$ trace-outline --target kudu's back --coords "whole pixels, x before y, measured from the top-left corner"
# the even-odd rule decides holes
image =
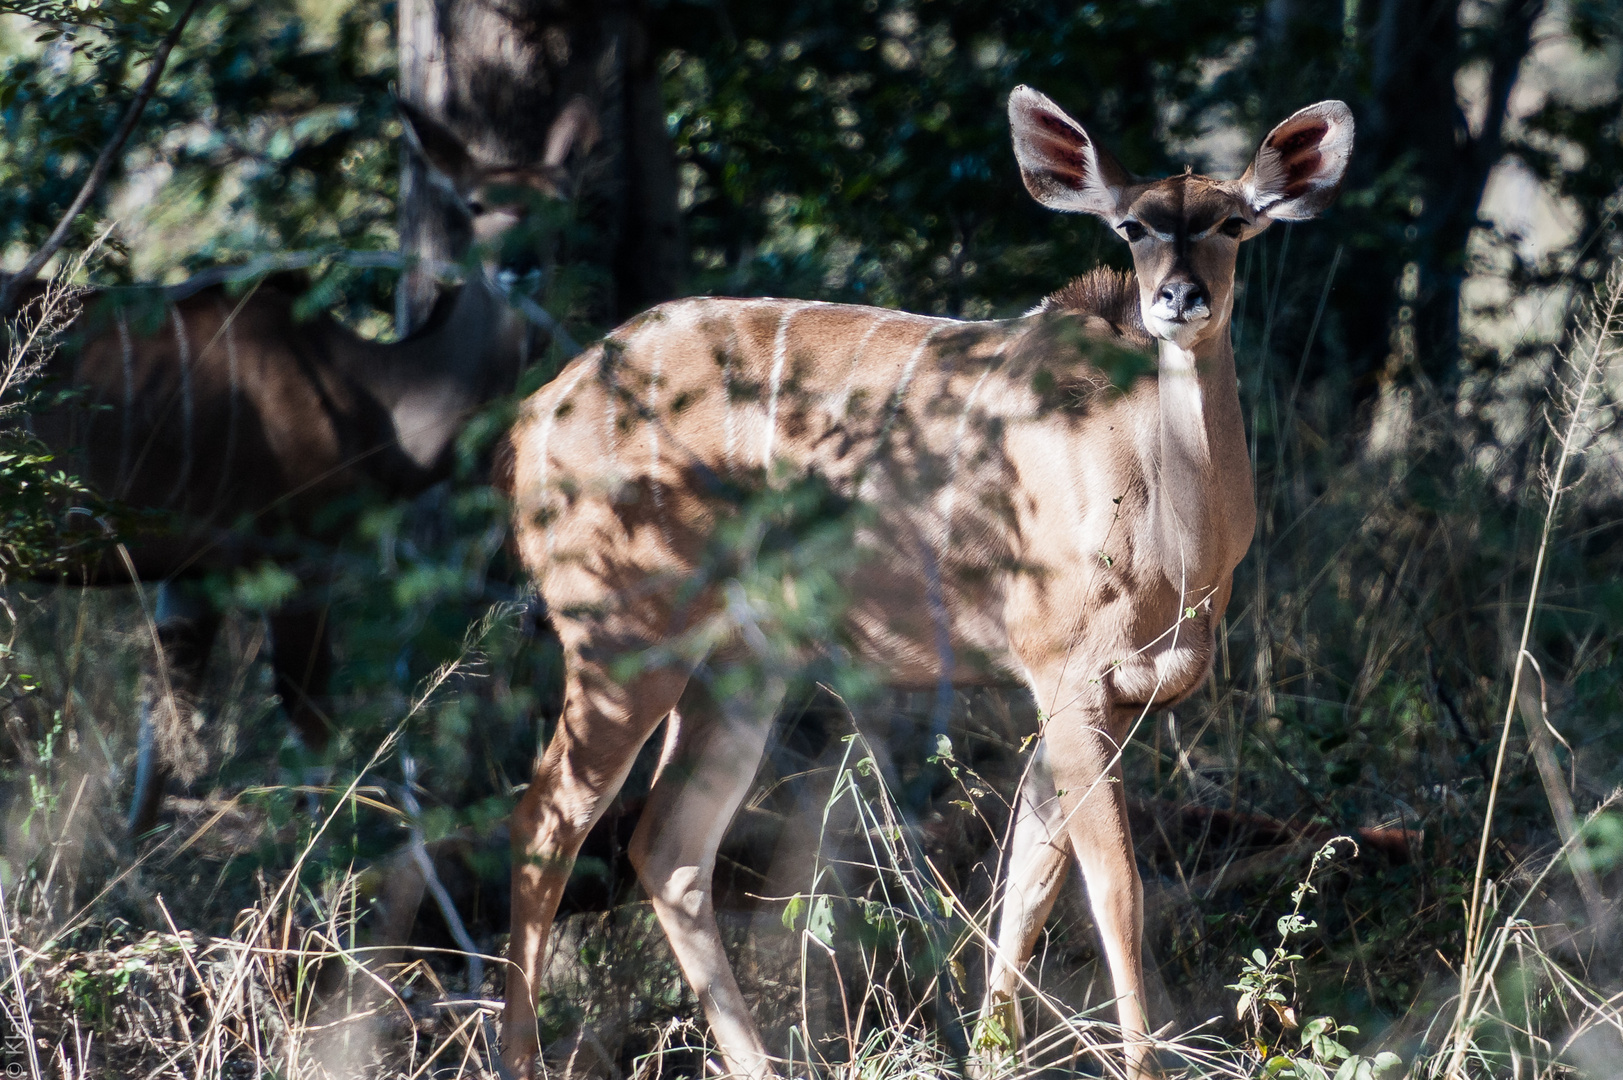
[[[334,344],[346,332],[324,314],[302,322],[294,318],[295,287],[274,279],[239,297],[216,285],[174,302],[155,299],[124,303],[109,293],[91,293],[42,375],[40,387],[58,400],[30,419],[34,434],[100,497],[151,519],[135,522],[127,544],[141,576],[152,578],[238,563],[257,552],[269,552],[288,529],[307,535],[317,514],[335,495],[375,481],[384,473],[393,440],[389,415],[346,372]],[[87,572],[90,578],[124,579],[128,571],[109,560]]]
[[[517,530],[521,554],[565,632],[656,642],[704,617],[714,595],[692,603],[677,597],[714,557],[715,524],[764,487],[810,477],[829,488],[825,512],[846,512],[861,553],[849,571],[849,626],[859,652],[882,661],[898,684],[934,685],[946,669],[957,683],[1008,679],[1007,632],[1000,619],[1007,573],[1031,559],[1033,512],[1016,494],[1067,470],[1077,440],[1109,438],[1112,414],[1142,410],[1153,381],[1123,394],[1104,369],[1147,341],[1100,313],[1131,280],[1108,272],[1025,319],[969,323],[874,308],[780,300],[687,300],[664,305],[616,330],[529,401],[512,438]],[[1125,449],[1117,464],[1133,468]]]

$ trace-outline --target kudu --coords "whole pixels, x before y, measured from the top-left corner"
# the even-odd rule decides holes
[[[564,711],[510,825],[515,864],[503,1056],[513,1069],[528,1069],[538,1049],[535,1000],[550,925],[579,844],[624,779],[642,743],[669,716],[661,766],[629,852],[686,978],[697,994],[731,1074],[758,1079],[775,1071],[723,952],[710,895],[716,850],[763,752],[781,681],[747,697],[713,692],[714,674],[749,650],[753,629],[730,582],[698,577],[707,543],[738,504],[733,493],[815,475],[864,509],[859,568],[849,572],[848,645],[905,687],[1023,682],[1042,710],[1039,749],[1021,790],[986,1009],[1008,1011],[1071,854],[1082,872],[1115,988],[1129,1071],[1141,1074],[1148,1046],[1140,949],[1142,892],[1127,823],[1119,754],[1136,719],[1190,695],[1211,670],[1215,628],[1254,530],[1253,491],[1230,336],[1237,246],[1275,221],[1310,219],[1333,201],[1352,149],[1353,117],[1340,101],[1308,106],[1274,128],[1238,181],[1186,174],[1152,182],[1133,178],[1047,97],[1021,86],[1008,99],[1014,149],[1027,190],[1045,207],[1099,216],[1130,245],[1134,275],[1096,271],[1018,320],[966,323],[870,308],[781,300],[692,299],[665,304],[615,330],[526,402],[510,443],[517,546],[565,647]],[[1098,362],[1125,338],[1158,347],[1157,373],[1117,390]],[[671,645],[732,617],[737,630],[697,664]]]
[[[569,152],[595,137],[595,118],[584,99],[574,99],[553,123],[539,168],[480,164],[449,129],[402,103],[407,135],[469,212],[468,237],[485,259],[452,296],[442,298],[424,328],[391,345],[366,340],[324,313],[301,323],[293,314],[300,287],[273,276],[239,297],[217,284],[152,303],[153,290],[93,292],[45,374],[46,384],[75,391],[65,404],[33,417],[33,432],[99,495],[129,509],[160,512],[163,525],[138,529],[125,539],[132,566],[111,552],[72,579],[97,584],[162,583],[155,617],[161,646],[156,690],[145,705],[130,828],[138,834],[154,823],[168,766],[153,736],[181,722],[179,702],[197,693],[220,617],[201,593],[176,587],[188,578],[272,560],[295,568],[337,530],[321,517],[337,500],[369,490],[387,497],[414,496],[450,473],[455,438],[474,411],[513,387],[529,353],[531,328],[498,280],[495,256],[538,197],[563,197]],[[330,735],[324,700],[331,666],[326,611],[321,603],[298,597],[268,617],[276,693],[307,747],[320,750]]]

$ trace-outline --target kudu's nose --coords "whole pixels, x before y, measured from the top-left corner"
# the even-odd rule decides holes
[[[1189,281],[1168,281],[1160,287],[1158,301],[1172,311],[1174,317],[1181,318],[1198,309],[1207,306],[1207,299],[1204,289],[1200,284]]]

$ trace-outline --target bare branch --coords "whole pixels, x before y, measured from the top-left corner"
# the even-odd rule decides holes
[[[19,272],[0,286],[0,313],[8,310],[19,288],[34,277],[65,242],[73,222],[92,198],[122,150],[156,88],[171,52],[202,0],[191,0],[151,56],[148,73],[112,137],[103,147],[84,183],[50,235]]]

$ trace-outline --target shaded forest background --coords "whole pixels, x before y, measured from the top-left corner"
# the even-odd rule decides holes
[[[1338,872],[1300,976],[1300,998],[1416,1058],[1448,993],[1546,497],[1553,430],[1565,430],[1563,342],[1579,305],[1617,259],[1623,151],[1623,8],[1589,0],[1118,0],[1070,5],[980,0],[824,0],[771,4],[221,0],[196,14],[110,180],[74,226],[71,253],[111,230],[86,275],[96,283],[178,282],[209,267],[306,252],[305,311],[332,310],[367,335],[386,337],[419,325],[440,285],[431,274],[355,264],[353,253],[397,251],[444,258],[457,228],[400,142],[393,92],[436,115],[490,160],[534,163],[552,117],[575,94],[591,100],[603,131],[526,287],[583,342],[659,300],[691,294],[788,296],[873,304],[966,318],[1010,318],[1096,263],[1127,266],[1126,253],[1098,221],[1042,211],[1018,184],[1003,105],[1011,86],[1030,83],[1082,120],[1136,174],[1239,174],[1262,134],[1296,108],[1332,96],[1350,103],[1359,129],[1350,173],[1334,211],[1308,227],[1275,226],[1243,250],[1234,337],[1262,512],[1256,542],[1239,573],[1210,692],[1155,720],[1126,758],[1146,879],[1156,888],[1206,890],[1150,927],[1166,1010],[1191,1023],[1231,1010],[1237,958],[1269,944],[1303,859],[1226,882],[1217,868],[1267,848],[1245,821],[1400,839]],[[1615,368],[1580,417],[1582,456],[1558,521],[1531,641],[1542,695],[1519,700],[1490,859],[1494,878],[1515,882],[1568,839],[1613,906],[1623,871],[1623,815],[1583,818],[1623,782],[1623,555],[1616,528],[1623,495]],[[459,477],[409,505],[372,505],[332,559],[342,730],[328,762],[340,788],[402,717],[418,680],[463,653],[470,624],[523,594],[501,552],[502,505],[481,481],[483,459],[514,405],[505,400],[468,430]],[[9,887],[40,873],[37,820],[86,775],[96,804],[114,809],[127,794],[142,649],[132,596],[11,585],[1,772]],[[2,5],[0,21],[0,265],[15,270],[53,228],[112,129],[173,13],[159,2]],[[268,567],[210,583],[236,610],[212,681],[205,789],[253,808],[266,831],[170,890],[198,929],[221,934],[264,866],[288,867],[300,845],[309,757],[284,733],[258,653],[258,616],[293,586]],[[514,617],[485,627],[483,675],[415,713],[405,736],[425,808],[411,812],[429,838],[492,836],[554,715],[555,656]],[[995,800],[957,812],[952,766],[898,735],[902,806],[941,850],[979,837],[965,813],[1001,827]],[[468,839],[464,917],[488,952],[505,930],[501,845]],[[1005,706],[966,697],[953,735],[960,759],[997,776],[1021,737]],[[384,856],[399,844],[398,818],[359,812],[305,873],[316,912],[325,875]],[[809,688],[781,725],[780,778],[824,753],[815,721],[829,703]],[[75,941],[117,946],[154,922],[141,894],[113,892]],[[1538,885],[1537,919],[1576,930],[1604,919],[1562,869]],[[87,901],[134,849],[112,824],[92,824],[77,887]],[[1573,937],[1557,961],[1615,991],[1616,963]],[[1074,911],[1056,916],[1054,954],[1086,966],[1090,931]],[[582,892],[621,890],[612,847],[583,873]],[[1573,1069],[1597,1068],[1610,1044],[1580,1041],[1562,1052]],[[561,1039],[594,1007],[558,1001],[548,1023]],[[693,1008],[678,997],[623,1021],[626,1030]],[[908,699],[878,695],[865,707],[896,719],[921,712]],[[399,807],[400,766],[391,766],[376,798]],[[531,389],[556,370],[556,351],[524,377]],[[1572,1031],[1546,1000],[1540,1021]]]

